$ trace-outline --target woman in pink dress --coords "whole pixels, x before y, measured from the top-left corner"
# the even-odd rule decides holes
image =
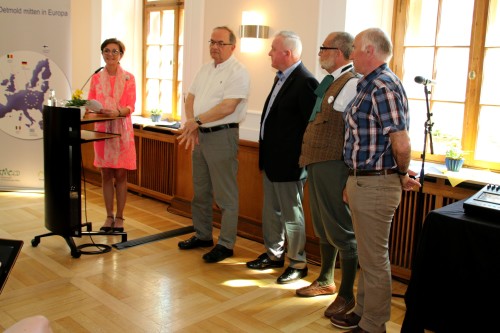
[[[124,224],[123,212],[125,207],[127,192],[127,170],[136,170],[136,156],[134,136],[131,114],[133,113],[136,99],[136,88],[134,75],[122,69],[120,62],[125,50],[124,44],[115,38],[111,38],[104,41],[101,45],[101,52],[106,65],[102,71],[92,77],[88,96],[89,100],[95,99],[101,103],[103,107],[101,113],[111,117],[118,117],[114,120],[94,123],[96,131],[120,134],[120,137],[94,142],[94,149],[95,153],[94,166],[101,169],[103,195],[107,213],[107,217],[104,224],[99,230],[106,232],[124,232],[123,222]],[[114,212],[114,198],[116,194],[116,216]]]

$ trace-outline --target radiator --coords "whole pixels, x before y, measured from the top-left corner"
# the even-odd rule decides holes
[[[433,210],[450,204],[473,194],[475,189],[458,188],[454,190],[450,190],[454,197],[446,197],[447,192],[443,191],[443,187],[448,189],[452,187],[443,179],[427,179],[424,184],[421,220],[417,221],[418,217],[419,201],[419,191],[403,191],[402,199],[398,208],[395,213],[392,225],[389,244],[389,252],[393,275],[406,280],[410,279],[413,252],[418,240],[418,234],[421,229],[427,214]]]
[[[128,183],[129,189],[167,202],[171,200],[174,194],[176,146],[175,141],[175,137],[166,135],[159,136],[152,133],[146,129],[135,130],[135,140],[137,156],[137,170],[128,172]]]

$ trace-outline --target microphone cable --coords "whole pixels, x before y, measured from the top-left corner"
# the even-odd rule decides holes
[[[113,249],[109,244],[101,244],[95,243],[91,235],[89,235],[90,239],[93,243],[81,244],[76,247],[80,254],[91,255],[101,254],[109,252]],[[87,213],[87,197],[85,171],[84,172],[83,159],[82,154],[80,154],[81,166],[81,173],[83,178],[84,198],[84,210],[83,208],[85,219],[85,224],[80,223],[80,228],[85,227],[83,226],[88,226],[92,222],[88,222]],[[91,251],[87,251],[81,250],[89,247],[94,247],[98,250]]]

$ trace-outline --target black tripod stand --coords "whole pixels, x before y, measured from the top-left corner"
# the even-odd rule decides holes
[[[422,162],[421,167],[419,179],[420,181],[420,186],[418,194],[415,221],[413,231],[414,236],[413,239],[411,259],[412,261],[412,267],[414,262],[419,239],[420,233],[422,226],[424,214],[424,192],[423,194],[425,171],[425,164],[427,145],[427,141],[429,141],[430,153],[433,154],[432,128],[434,124],[432,121],[432,114],[430,111],[430,105],[429,98],[430,92],[428,88],[427,84],[424,84],[424,91],[426,102],[427,114],[427,118],[424,124],[424,142],[421,157]]]
[[[422,163],[419,178],[420,182],[420,186],[418,194],[417,201],[415,221],[413,227],[413,242],[411,252],[411,261],[413,266],[418,246],[418,242],[423,223],[424,197],[423,189],[424,185],[425,169],[425,163],[427,147],[427,143],[429,140],[430,153],[433,154],[432,128],[434,124],[432,121],[432,114],[430,111],[430,105],[429,98],[430,92],[426,83],[424,85],[424,91],[426,102],[427,114],[427,118],[424,124],[424,142],[421,157]],[[393,294],[392,297],[404,297],[404,295],[397,294]]]

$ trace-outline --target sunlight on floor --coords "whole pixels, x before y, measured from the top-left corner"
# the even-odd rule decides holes
[[[42,191],[31,190],[21,191],[17,190],[19,191],[10,191],[0,192],[0,196],[4,197],[23,198],[40,198],[44,196],[44,192]]]

